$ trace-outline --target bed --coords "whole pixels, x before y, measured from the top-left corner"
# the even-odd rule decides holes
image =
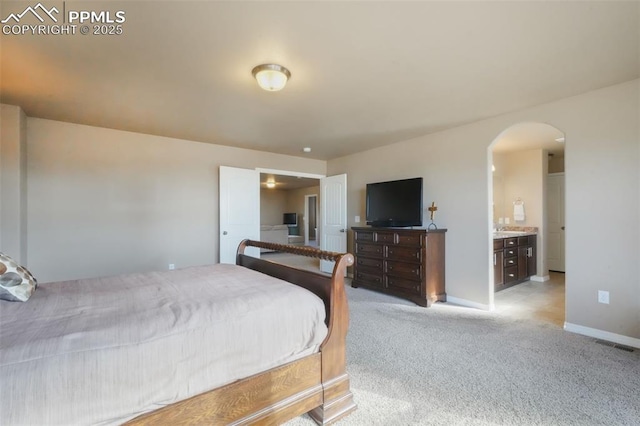
[[[236,265],[214,265],[171,271],[45,284],[25,303],[4,302],[0,314],[2,333],[0,340],[0,410],[3,424],[125,424],[129,425],[164,424],[278,424],[307,412],[319,424],[330,424],[355,410],[345,365],[345,342],[348,325],[348,311],[343,279],[345,268],[353,263],[352,255],[324,252],[313,249],[246,240],[238,248]],[[336,261],[332,276],[305,271],[244,255],[247,245]],[[227,311],[234,314],[228,322]]]

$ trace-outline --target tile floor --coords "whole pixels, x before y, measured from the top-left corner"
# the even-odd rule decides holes
[[[495,293],[494,303],[496,312],[522,319],[528,318],[538,320],[556,325],[560,327],[564,327],[565,313],[565,273],[550,272],[550,280],[545,282],[540,282],[528,281]]]

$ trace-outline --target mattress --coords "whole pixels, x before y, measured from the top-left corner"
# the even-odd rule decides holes
[[[119,424],[141,414],[316,352],[327,333],[323,303],[317,296],[302,288],[246,268],[234,265],[219,264],[178,270],[41,284],[27,303],[0,302],[0,410],[3,425],[104,425]]]

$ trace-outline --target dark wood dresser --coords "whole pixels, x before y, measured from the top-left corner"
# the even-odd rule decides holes
[[[352,287],[362,287],[387,293],[410,300],[421,306],[428,306],[437,301],[446,301],[445,284],[445,237],[446,229],[429,230],[421,229],[353,227],[355,260]]]

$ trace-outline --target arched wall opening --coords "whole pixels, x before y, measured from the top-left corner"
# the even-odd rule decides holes
[[[501,132],[488,147],[487,156],[489,227],[491,245],[490,250],[490,277],[488,288],[491,309],[496,309],[495,292],[528,282],[544,282],[549,280],[549,253],[564,255],[564,229],[558,234],[559,227],[564,225],[564,202],[556,198],[558,190],[555,181],[564,183],[564,156],[566,144],[564,132],[550,124],[538,122],[520,122],[512,125]],[[506,238],[518,238],[519,244],[533,233],[535,244],[532,249],[519,247],[520,253],[517,249],[497,248]],[[550,217],[553,225],[552,244],[550,248]],[[562,320],[564,320],[564,289],[562,295]],[[560,267],[553,262],[554,269]],[[551,192],[553,200],[548,201]],[[550,192],[549,182],[553,187]],[[562,224],[558,223],[560,215]],[[523,265],[526,260],[529,266]]]

